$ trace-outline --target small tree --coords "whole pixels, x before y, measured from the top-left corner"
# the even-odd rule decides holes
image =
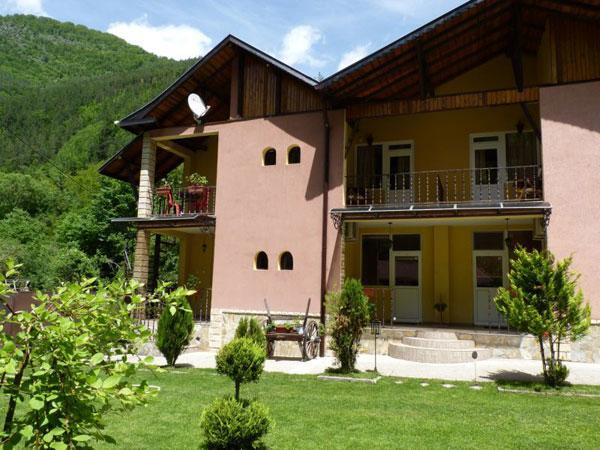
[[[266,358],[265,349],[257,344],[250,338],[245,337],[243,338],[236,338],[222,348],[217,355],[216,360],[216,368],[218,373],[227,376],[235,382],[235,400],[239,400],[240,385],[243,383],[254,382],[258,381],[263,370],[264,362]]]
[[[589,305],[585,304],[582,292],[577,288],[578,278],[570,269],[572,259],[568,258],[557,262],[551,252],[540,252],[536,250],[529,252],[522,248],[516,250],[516,258],[511,261],[511,269],[508,276],[509,288],[500,288],[495,299],[496,307],[506,318],[509,324],[520,331],[531,334],[538,339],[543,368],[543,373],[546,384],[553,386],[561,385],[568,376],[568,370],[561,362],[561,344],[566,340],[575,341],[587,334],[591,321],[591,313]],[[549,355],[546,354],[545,345],[549,348]]]
[[[163,303],[163,311],[160,316],[158,326],[156,340],[156,344],[158,348],[164,356],[168,365],[174,366],[179,356],[190,341],[192,337],[194,328],[193,315],[188,301],[187,296],[192,295],[195,291],[187,291],[184,287],[180,287],[171,292],[167,292],[168,284],[162,284],[156,291],[157,300]]]
[[[330,347],[333,351],[340,366],[340,371],[346,373],[354,371],[358,351],[363,328],[367,326],[370,316],[369,298],[364,294],[363,286],[358,279],[346,279],[341,292],[331,293],[327,295],[327,308],[329,316],[328,333],[331,338]]]
[[[250,318],[245,317],[241,318],[235,333],[235,337],[238,338],[246,337],[252,339],[255,343],[264,348],[266,348],[266,338],[263,329],[255,317]]]
[[[132,311],[143,303],[136,291],[139,285],[117,281],[105,286],[91,279],[76,283],[64,285],[51,295],[36,294],[37,303],[29,310],[0,312],[0,394],[7,399],[3,429],[0,433],[0,447],[10,447],[18,443],[28,448],[48,448],[59,449],[90,448],[90,439],[115,443],[112,438],[103,433],[104,426],[103,417],[112,409],[127,409],[144,402],[150,392],[146,381],[134,385],[131,379],[142,362],[130,361],[128,356],[146,341],[149,335],[147,328],[140,325],[133,319]],[[9,264],[9,272],[0,275],[0,303],[4,304],[6,295],[11,294],[6,279],[16,274],[16,268]],[[5,323],[14,325],[19,331],[14,337],[3,331]]]

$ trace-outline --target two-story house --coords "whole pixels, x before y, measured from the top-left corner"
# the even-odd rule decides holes
[[[473,0],[325,79],[320,83],[232,36],[228,36],[155,99],[117,123],[137,136],[101,168],[101,173],[139,186],[138,217],[115,219],[134,223],[138,229],[133,276],[147,283],[151,263],[148,258],[151,235],[174,235],[180,240],[180,282],[194,274],[211,292],[210,301],[196,307],[210,310],[210,347],[219,347],[230,336],[240,315],[264,312],[265,297],[273,311],[301,313],[311,297],[311,314],[324,318],[324,293],[338,288],[344,277],[360,278],[385,325],[443,323],[459,326],[505,326],[492,301],[498,287],[505,284],[511,253],[517,245],[550,250],[561,258],[572,254],[595,324],[591,337],[571,354],[574,359],[600,361],[600,283],[596,267],[600,259],[600,86],[600,4],[593,0]],[[208,178],[209,186],[160,187],[158,181],[183,164],[183,174],[200,173]],[[191,93],[199,94],[211,108],[198,124],[187,104]]]

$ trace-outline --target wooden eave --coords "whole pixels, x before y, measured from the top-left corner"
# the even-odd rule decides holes
[[[519,65],[522,54],[537,54],[548,17],[557,14],[593,21],[600,21],[600,2],[596,0],[472,0],[392,43],[371,55],[322,81],[316,88],[324,95],[334,100],[334,106],[343,107],[357,103],[434,97],[436,87],[504,53],[514,63],[517,88],[524,89],[519,80]]]
[[[230,113],[230,101],[231,65],[239,54],[249,54],[280,71],[312,88],[316,85],[316,81],[250,45],[233,36],[229,35],[224,39],[207,54],[201,58],[164,91],[146,105],[117,122],[121,127],[135,133],[139,133],[152,128],[164,128],[185,125],[193,125],[194,121],[187,105],[187,97],[190,92],[196,92],[200,94],[207,104],[211,105],[211,110],[205,118],[205,122],[217,122],[229,119]]]
[[[128,143],[99,169],[100,173],[106,176],[130,183],[136,187],[139,183],[139,178],[141,163],[142,143],[143,139],[141,134]],[[183,162],[183,158],[157,146],[156,153],[156,171],[155,175],[156,179],[160,179],[164,177]]]

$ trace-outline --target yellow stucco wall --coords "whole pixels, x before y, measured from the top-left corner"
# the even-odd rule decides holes
[[[506,225],[504,218],[498,218],[496,225],[461,224],[462,218],[427,226],[425,219],[422,226],[404,226],[393,224],[391,230],[392,234],[421,234],[421,293],[422,317],[424,322],[439,322],[439,314],[434,309],[433,304],[442,301],[449,305],[444,315],[444,321],[456,324],[473,324],[474,287],[473,282],[473,233],[481,231],[505,231]],[[379,226],[360,227],[355,241],[345,242],[345,277],[361,279],[361,244],[363,235],[382,234],[387,235],[390,229],[385,222]],[[532,224],[525,223],[513,224],[509,223],[509,230],[532,230]]]
[[[374,143],[394,141],[414,140],[414,171],[456,169],[465,169],[470,167],[470,133],[486,133],[515,131],[517,123],[521,121],[525,126],[525,130],[531,130],[519,105],[504,106],[399,116],[380,118],[364,119],[360,121],[357,145],[365,145],[368,136],[372,136]],[[352,175],[355,170],[355,148],[348,152],[347,173]],[[539,115],[538,108],[530,107],[530,111],[537,122]]]

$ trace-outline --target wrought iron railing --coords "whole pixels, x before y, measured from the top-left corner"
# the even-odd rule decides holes
[[[182,188],[174,188],[167,186],[155,188],[153,198],[153,215],[158,216],[176,216],[188,214],[197,214],[214,215],[215,209],[216,188],[213,186],[190,186]]]
[[[198,288],[196,293],[188,298],[195,322],[210,322],[210,317],[212,290],[209,288]],[[157,328],[159,320],[164,308],[164,304],[159,302],[146,302],[139,308],[134,311],[134,317],[142,324],[148,327],[154,337]]]
[[[543,200],[541,165],[527,165],[496,168],[438,170],[367,176],[346,176],[346,206],[383,205],[392,205],[396,206],[422,204],[488,203],[502,201],[530,201]]]

